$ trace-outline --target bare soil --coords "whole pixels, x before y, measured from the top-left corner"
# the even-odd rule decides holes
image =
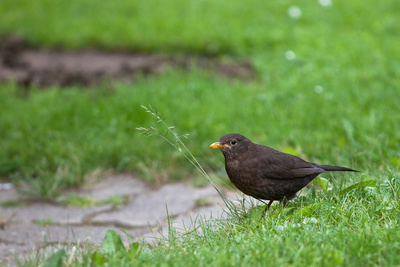
[[[245,79],[253,79],[255,75],[251,62],[247,60],[236,62],[228,62],[210,58],[190,56],[175,56],[136,54],[122,52],[109,52],[89,50],[79,51],[68,51],[44,49],[36,49],[28,48],[22,39],[14,37],[0,38],[0,82],[8,82],[13,80],[18,84],[25,87],[35,86],[41,88],[56,86],[63,87],[77,85],[89,87],[107,81],[115,81],[134,82],[138,74],[147,75],[155,75],[160,74],[170,67],[189,70],[193,67],[207,69],[221,76],[234,77]]]

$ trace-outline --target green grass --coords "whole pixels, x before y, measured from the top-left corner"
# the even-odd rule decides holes
[[[360,183],[350,188],[339,186],[328,192],[311,189],[306,194],[289,203],[284,209],[274,205],[266,217],[259,221],[264,208],[252,208],[240,217],[233,220],[214,221],[212,224],[204,222],[196,229],[190,228],[188,232],[182,235],[169,228],[169,238],[161,240],[155,248],[133,239],[129,248],[125,248],[116,233],[111,231],[107,233],[101,248],[97,250],[79,249],[72,261],[73,266],[112,266],[116,264],[123,266],[246,266],[263,266],[267,263],[276,266],[347,266],[351,265],[362,266],[396,266],[400,263],[399,223],[400,208],[398,200],[400,193],[399,176],[392,175],[378,184],[371,183],[367,184]],[[56,258],[66,261],[70,254],[61,249],[46,261]],[[33,266],[38,263],[33,261],[32,265],[28,262],[25,266]],[[61,264],[53,266],[65,266]]]
[[[316,53],[323,55],[320,60],[331,59],[354,60],[363,61],[374,57],[376,61],[387,60],[380,54],[380,50],[393,51],[399,49],[395,42],[400,30],[397,26],[397,11],[400,7],[398,2],[392,1],[377,4],[373,1],[335,1],[332,6],[324,7],[313,0],[299,2],[291,1],[262,2],[254,0],[245,2],[237,1],[226,2],[221,0],[194,1],[176,0],[172,3],[165,1],[135,1],[123,0],[116,2],[46,0],[37,1],[21,0],[3,0],[0,9],[0,32],[18,34],[27,38],[29,43],[34,46],[64,47],[72,49],[92,47],[107,49],[124,49],[132,51],[205,54],[210,55],[222,55],[231,54],[245,56],[263,53],[273,53],[291,50],[303,55],[305,60]],[[293,19],[288,16],[288,9],[293,5],[298,5],[302,11],[302,16],[298,19]],[[367,52],[363,58],[357,57],[359,50]]]
[[[157,138],[145,138],[135,127],[155,125],[155,120],[141,108],[140,104],[150,104],[160,110],[169,125],[174,125],[179,133],[188,133],[187,146],[207,169],[223,169],[223,156],[207,147],[222,135],[231,132],[240,132],[256,142],[294,153],[311,161],[350,166],[371,175],[397,167],[399,157],[399,134],[394,127],[400,123],[400,113],[394,112],[398,107],[399,91],[393,87],[379,90],[367,90],[357,87],[349,92],[332,88],[319,94],[312,89],[299,91],[295,88],[283,88],[279,90],[266,90],[263,84],[225,81],[200,72],[189,73],[171,72],[159,77],[139,80],[135,85],[115,84],[115,91],[106,92],[101,90],[82,91],[78,89],[37,91],[33,90],[28,98],[18,97],[18,89],[12,85],[2,86],[0,102],[4,112],[0,114],[1,130],[0,175],[38,181],[38,195],[55,194],[65,187],[81,183],[85,176],[99,169],[121,171],[134,171],[149,175],[143,178],[153,182],[166,182],[163,173],[168,174],[168,180],[182,179],[195,172],[194,168],[184,162],[184,158]],[[307,79],[303,78],[302,85],[307,84]]]

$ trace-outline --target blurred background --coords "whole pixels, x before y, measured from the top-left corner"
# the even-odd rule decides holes
[[[160,138],[142,136],[136,127],[155,127],[163,131],[162,125],[141,107],[151,105],[179,135],[188,134],[183,140],[188,148],[208,172],[225,177],[222,154],[207,147],[226,133],[241,133],[253,141],[302,157],[310,161],[355,168],[376,179],[384,178],[400,167],[400,61],[398,1],[333,1],[329,0],[281,1],[240,1],[204,0],[147,1],[39,0],[2,0],[0,4],[0,107],[0,178],[4,181],[27,185],[32,196],[40,198],[53,198],[66,188],[80,185],[95,174],[128,172],[137,174],[145,181],[156,184],[180,180],[199,180],[201,175],[179,152]]]

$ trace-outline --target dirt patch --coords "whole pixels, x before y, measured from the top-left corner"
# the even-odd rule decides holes
[[[243,78],[244,79],[251,79],[255,76],[253,67],[249,61],[233,62],[225,62],[215,59],[187,56],[186,57],[158,55],[133,54],[121,52],[103,52],[90,50],[84,51],[66,51],[42,49],[33,49],[27,48],[24,41],[20,38],[12,37],[13,38],[0,39],[0,82],[7,82],[13,80],[18,84],[27,87],[34,86],[42,88],[54,86],[67,86],[78,85],[89,86],[106,81],[112,81],[116,80],[129,82],[133,82],[139,73],[143,75],[156,74],[160,74],[169,67],[179,68],[189,70],[194,66],[210,70],[222,76]]]

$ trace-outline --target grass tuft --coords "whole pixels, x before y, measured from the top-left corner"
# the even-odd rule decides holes
[[[141,107],[148,113],[157,119],[157,123],[160,123],[164,129],[161,130],[155,127],[151,127],[147,128],[143,127],[137,127],[136,129],[140,131],[144,135],[148,137],[155,136],[162,138],[162,139],[173,147],[188,160],[215,189],[224,202],[229,211],[229,215],[236,215],[235,218],[239,214],[238,210],[234,204],[227,198],[223,195],[220,189],[216,186],[207,173],[198,161],[193,155],[184,143],[181,138],[188,138],[189,134],[180,135],[174,130],[175,126],[170,126],[167,124],[159,111],[153,109],[150,104],[148,107],[142,105]],[[173,135],[170,138],[168,134]]]

